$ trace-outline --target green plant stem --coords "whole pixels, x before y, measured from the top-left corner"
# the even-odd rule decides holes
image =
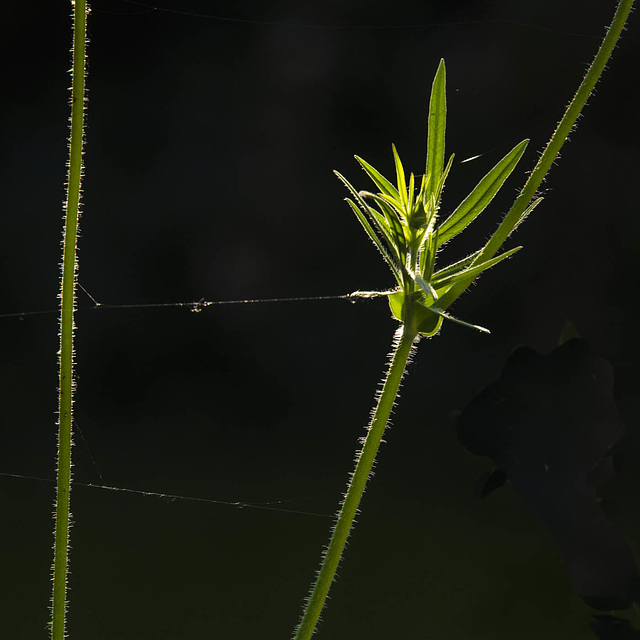
[[[412,324],[408,322],[398,331],[389,369],[361,450],[357,458],[357,463],[351,479],[327,548],[323,556],[322,563],[295,635],[295,640],[308,640],[313,634],[327,595],[332,583],[368,479],[399,389],[400,383],[417,333],[407,328]]]
[[[59,409],[57,467],[57,484],[55,514],[51,636],[52,640],[63,640],[65,635],[70,509],[72,414],[74,385],[73,370],[73,342],[76,272],[76,251],[81,188],[84,127],[86,25],[88,8],[85,0],[76,0],[72,2],[73,16],[72,79],[69,155],[64,231],[61,287],[59,373]]]
[[[602,74],[621,34],[632,7],[634,0],[620,0],[610,26],[604,39],[575,95],[525,184],[509,211],[488,243],[474,260],[473,264],[479,264],[493,257],[520,222],[522,215],[534,198],[537,190],[549,171],[582,111],[597,82]],[[472,280],[459,282],[439,299],[439,308],[446,309],[471,284]]]

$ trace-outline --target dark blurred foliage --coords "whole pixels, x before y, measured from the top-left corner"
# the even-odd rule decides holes
[[[613,374],[611,364],[596,354],[586,341],[572,338],[545,357],[526,347],[517,348],[507,361],[499,380],[485,388],[464,410],[458,421],[457,433],[462,443],[472,454],[489,456],[548,527],[563,557],[573,590],[589,605],[600,610],[626,609],[640,599],[640,581],[632,552],[599,508],[596,490],[615,476],[612,448],[623,438],[624,430],[613,396]]]
[[[452,210],[494,163],[525,136],[532,139],[527,153],[496,203],[443,253],[443,262],[461,258],[481,244],[505,212],[575,90],[614,11],[614,2],[470,0],[464,2],[258,1],[164,0],[158,4],[95,0],[90,18],[86,174],[79,254],[79,283],[104,305],[337,294],[392,285],[388,271],[347,207],[335,168],[361,189],[370,186],[352,156],[356,153],[390,175],[393,141],[410,171],[423,171],[429,86],[441,56],[447,61],[449,121],[447,147],[460,160],[483,154],[471,163],[455,163],[444,194],[443,215]],[[615,398],[627,430],[623,446],[627,467],[601,488],[603,503],[617,505],[610,522],[637,554],[638,421],[640,417],[635,291],[638,263],[637,126],[640,25],[635,15],[573,137],[545,184],[545,200],[514,238],[525,250],[483,277],[451,310],[456,316],[492,329],[490,337],[447,323],[437,338],[422,342],[412,365],[318,637],[501,639],[593,638],[590,609],[575,595],[550,532],[510,483],[485,501],[473,498],[473,481],[494,466],[461,448],[449,418],[497,376],[514,345],[525,344],[546,354],[567,317],[616,370]],[[287,303],[186,309],[99,309],[80,291],[77,321],[77,380],[75,480],[232,502],[258,502],[295,511],[333,514],[345,485],[395,330],[384,300]],[[69,628],[71,639],[286,638],[295,624],[331,525],[330,517],[160,499],[78,486],[74,489]],[[0,367],[4,407],[0,432],[0,472],[48,478],[55,474],[56,316],[68,112],[70,4],[14,2],[4,8],[1,219],[2,313],[54,310],[49,314],[0,318],[5,337]],[[2,561],[2,638],[29,640],[46,636],[53,496],[50,483],[0,476]]]

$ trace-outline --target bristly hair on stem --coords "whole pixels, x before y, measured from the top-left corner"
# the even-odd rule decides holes
[[[67,193],[65,208],[61,286],[60,291],[60,326],[57,482],[55,507],[54,554],[52,578],[51,623],[50,629],[52,640],[63,640],[66,635],[67,585],[69,545],[72,429],[74,382],[74,347],[73,343],[76,276],[76,252],[81,192],[84,125],[86,57],[86,28],[88,9],[86,0],[74,0],[73,5],[73,29],[71,107]]]
[[[437,333],[445,318],[483,331],[483,329],[452,317],[446,310],[470,285],[480,273],[509,257],[520,247],[495,255],[513,231],[541,201],[536,192],[581,112],[617,42],[633,4],[633,0],[620,0],[609,30],[574,98],[515,202],[488,242],[474,253],[446,267],[436,270],[435,265],[438,249],[468,226],[488,205],[522,157],[528,141],[521,141],[498,162],[463,201],[442,223],[438,222],[444,183],[453,163],[453,156],[444,164],[446,116],[445,72],[444,60],[440,62],[433,82],[429,110],[426,167],[419,189],[413,173],[408,180],[396,149],[392,147],[396,171],[395,185],[365,161],[355,157],[377,188],[378,192],[358,191],[340,174],[336,173],[351,195],[346,201],[391,270],[397,285],[396,291],[379,293],[388,296],[392,314],[400,323],[391,362],[368,429],[327,547],[300,622],[296,628],[294,640],[309,640],[314,633],[369,477],[414,343],[420,335],[431,336]]]
[[[414,344],[417,336],[406,324],[395,330],[391,360],[382,389],[377,395],[378,399],[362,447],[356,455],[356,463],[334,525],[328,546],[322,554],[321,565],[306,604],[301,620],[295,631],[295,640],[308,640],[313,634],[341,558],[367,483],[402,380],[408,359],[414,348]]]

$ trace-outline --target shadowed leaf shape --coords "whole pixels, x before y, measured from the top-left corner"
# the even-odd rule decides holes
[[[506,473],[501,469],[497,469],[486,473],[479,478],[474,487],[474,495],[479,498],[483,498],[487,496],[495,490],[503,486],[508,480]]]
[[[600,509],[595,489],[615,475],[613,457],[609,454],[611,447],[624,436],[624,428],[612,395],[613,375],[611,365],[595,353],[583,339],[571,339],[545,357],[527,347],[517,348],[507,361],[500,379],[487,387],[469,404],[459,417],[457,428],[459,440],[472,454],[489,456],[546,524],[562,554],[573,589],[588,605],[600,610],[624,609],[640,599],[640,581],[631,551]]]

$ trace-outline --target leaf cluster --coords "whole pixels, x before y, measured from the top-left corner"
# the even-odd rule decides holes
[[[443,222],[438,221],[444,184],[455,159],[453,153],[445,164],[446,96],[446,73],[444,60],[441,60],[433,82],[429,106],[426,167],[419,185],[413,172],[408,178],[395,146],[393,150],[396,174],[396,186],[361,157],[356,159],[377,188],[377,192],[357,191],[340,173],[335,172],[351,194],[347,201],[367,234],[377,247],[395,277],[398,288],[388,293],[390,306],[394,317],[405,324],[410,323],[417,334],[432,335],[438,331],[444,318],[484,331],[482,327],[464,322],[450,315],[446,309],[481,273],[514,254],[520,246],[488,259],[483,258],[484,248],[444,268],[436,269],[436,258],[439,248],[460,233],[488,206],[518,163],[529,141],[525,139],[512,149],[484,176],[471,192]],[[442,298],[457,285],[463,285],[454,297]],[[522,215],[523,220],[540,201],[538,197]]]

